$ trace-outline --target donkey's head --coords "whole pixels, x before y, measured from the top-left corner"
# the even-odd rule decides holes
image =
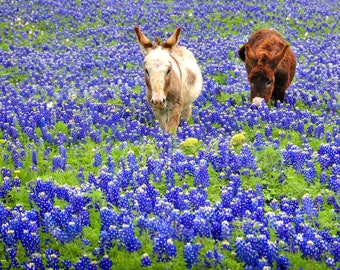
[[[170,54],[173,47],[177,45],[179,38],[181,29],[182,28],[178,27],[170,38],[168,38],[166,42],[161,42],[155,37],[155,43],[152,43],[141,31],[139,27],[135,26],[134,28],[136,33],[139,44],[142,52],[145,56],[143,67],[145,72],[145,81],[147,86],[151,91],[151,96],[149,101],[151,105],[159,109],[164,109],[166,106],[166,100],[169,88],[171,82],[172,68],[172,63]]]
[[[272,56],[266,51],[262,51],[254,52],[249,45],[245,45],[245,59],[248,72],[248,79],[251,87],[250,100],[253,104],[257,106],[261,105],[261,100],[264,99],[268,103],[272,96],[274,88],[275,78],[275,73],[280,65],[281,62],[284,57],[289,45],[285,45],[276,55]]]

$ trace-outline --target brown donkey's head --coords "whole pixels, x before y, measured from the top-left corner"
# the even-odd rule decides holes
[[[274,89],[275,77],[275,73],[285,55],[289,45],[285,45],[275,56],[271,56],[268,51],[262,50],[255,52],[252,50],[250,46],[246,44],[244,47],[245,60],[248,73],[248,80],[250,84],[251,90],[250,97],[250,101],[257,106],[261,105],[261,100],[264,99],[268,103],[271,98]]]

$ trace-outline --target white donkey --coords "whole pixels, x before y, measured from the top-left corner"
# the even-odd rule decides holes
[[[145,80],[147,88],[147,100],[151,107],[156,119],[158,120],[162,129],[168,132],[175,133],[181,118],[182,117],[188,120],[191,115],[192,108],[192,104],[201,93],[202,85],[202,76],[201,71],[192,53],[184,47],[177,45],[179,39],[181,28],[179,27],[176,29],[172,36],[162,43],[156,37],[154,44],[143,34],[138,26],[134,27],[141,50],[145,57],[143,66],[145,73]]]

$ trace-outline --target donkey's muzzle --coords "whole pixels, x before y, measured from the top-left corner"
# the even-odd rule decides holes
[[[151,98],[150,103],[151,101],[152,106],[156,107],[158,109],[164,109],[166,103],[166,99],[164,98],[159,99],[155,99]]]

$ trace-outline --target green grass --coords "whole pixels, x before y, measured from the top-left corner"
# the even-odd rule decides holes
[[[157,142],[151,139],[147,145],[114,142],[112,152],[106,153],[104,149],[106,140],[98,144],[86,138],[85,142],[74,145],[67,149],[67,157],[68,170],[51,172],[52,157],[59,154],[57,147],[45,143],[41,146],[33,146],[38,155],[38,171],[22,169],[17,173],[22,182],[22,186],[10,192],[6,198],[6,206],[11,207],[20,204],[26,209],[30,209],[28,186],[29,182],[38,178],[45,179],[51,179],[61,185],[65,184],[76,187],[80,185],[76,175],[79,169],[84,168],[86,178],[91,170],[97,177],[100,169],[92,166],[94,154],[101,151],[103,160],[111,156],[118,165],[119,159],[125,159],[131,150],[137,157],[141,157],[140,166],[145,166],[148,155],[157,158],[160,152]],[[258,183],[262,185],[265,201],[269,202],[275,199],[279,200],[282,195],[291,198],[296,197],[300,202],[303,195],[308,193],[314,198],[321,192],[323,196],[328,197],[323,192],[323,186],[319,183],[311,184],[307,183],[302,175],[298,173],[291,167],[280,167],[282,159],[280,152],[290,143],[302,146],[301,134],[292,130],[281,130],[273,127],[272,138],[280,138],[280,149],[275,149],[271,146],[255,153],[257,164],[263,173],[263,177],[242,175],[241,180],[243,189],[254,188]],[[2,35],[0,48],[5,51],[9,51],[11,43],[32,48],[35,45],[44,45],[55,41],[57,35],[64,29],[57,29],[47,21],[43,21],[37,24],[28,24],[22,28],[17,24],[12,27],[7,23],[0,23],[0,29],[10,28],[7,36]],[[53,239],[49,241],[46,245],[53,249],[59,250],[62,258],[76,262],[78,258],[86,254],[93,260],[92,250],[98,245],[100,230],[100,213],[93,208],[89,210],[91,226],[84,228],[83,234],[70,243],[62,245]],[[115,260],[115,268],[120,269],[138,269],[140,265],[140,258],[144,252],[152,255],[152,242],[147,232],[139,238],[142,243],[143,251],[127,254],[120,249],[117,244],[110,251],[108,255]],[[218,30],[223,38],[231,35],[238,34],[238,27],[231,27],[247,23],[254,18],[254,14],[235,14],[231,12],[225,16],[221,17],[221,13],[215,12],[208,17],[208,25]],[[105,26],[98,13],[98,18],[92,21],[88,20],[76,25],[71,25],[72,18],[66,17],[60,19],[71,34],[69,40],[61,40],[66,46],[82,48],[92,43],[92,38],[80,37],[76,35],[88,29]],[[338,232],[338,218],[331,207],[325,204],[325,208],[319,212],[318,221],[321,229],[328,229],[333,235]],[[228,184],[228,179],[221,179],[210,165],[209,172],[211,185],[207,188],[209,200],[214,203],[220,200],[220,189]],[[301,257],[301,253],[285,253],[296,269],[325,269],[327,265]],[[4,68],[0,65],[0,78],[8,78],[10,83],[17,84],[21,83],[30,77],[29,73],[21,70],[17,67]],[[171,261],[163,263],[154,261],[152,269],[184,269],[185,265],[183,259],[177,258]],[[264,124],[260,121],[260,125],[251,128],[245,123],[239,123],[246,138],[245,143],[252,144],[257,130],[263,132]],[[312,20],[297,25],[293,19],[288,19],[285,24],[298,31],[299,38],[307,38],[305,28],[306,24],[320,26],[320,22]],[[216,99],[222,104],[232,98],[236,104],[241,104],[242,97],[248,97],[247,90],[240,93],[235,90],[235,94],[222,92]],[[229,251],[225,251],[226,264],[229,269],[243,269],[244,265],[236,260],[235,255]],[[227,85],[228,78],[235,77],[235,71],[228,71],[224,73],[217,73],[210,77],[221,85]],[[178,142],[174,141],[174,150],[181,150],[187,155],[197,156],[199,150],[206,150],[205,146],[199,145],[183,150]],[[99,190],[87,194],[93,204],[97,203],[101,207],[106,206],[104,194]],[[70,136],[68,126],[65,122],[58,121],[51,132],[54,136],[60,132]],[[298,100],[294,106],[320,116],[323,108],[312,108]],[[196,239],[203,245],[202,254],[213,248],[215,244],[212,239]],[[175,174],[176,185],[180,186],[185,183],[193,187],[193,176],[186,175],[183,180]],[[325,138],[317,139],[310,137],[308,143],[315,152],[323,142]],[[33,142],[23,132],[18,125],[19,142],[26,145]],[[159,183],[153,183],[162,195],[166,192],[164,173],[163,181]],[[32,151],[27,151],[27,156],[22,160],[25,168],[30,168]],[[123,102],[117,93],[114,99],[108,101],[110,105],[122,106]],[[11,157],[8,162],[0,159],[0,167],[14,169]],[[323,25],[319,30],[308,35],[316,36],[323,31],[328,34],[333,30]],[[254,28],[273,27],[272,23],[258,21]],[[234,236],[242,236],[242,222],[235,226]],[[176,241],[177,254],[183,254],[184,243]],[[199,27],[200,23],[196,18],[188,16],[185,20]],[[283,183],[279,183],[280,169],[285,171],[287,178]],[[0,153],[8,153],[7,143],[0,143]],[[175,22],[165,28],[163,32],[173,32],[176,26]],[[47,147],[53,147],[48,159],[44,159],[44,152]],[[109,78],[111,74],[106,70],[96,70],[97,73]],[[56,199],[54,205],[59,205],[62,209],[66,206],[66,202]],[[138,86],[131,91],[140,95],[142,88]],[[235,59],[235,53],[230,51],[226,59]],[[131,64],[126,62],[125,69],[131,69],[136,68]],[[81,239],[88,239],[92,245],[86,246]],[[42,233],[42,240],[51,239],[49,235]],[[35,131],[40,138],[42,133],[38,127]],[[108,46],[118,45],[117,41],[112,41]],[[109,137],[110,133],[103,132],[103,138]],[[234,149],[238,154],[242,147],[238,146]],[[24,255],[21,251],[19,259],[24,261]],[[188,9],[185,14],[193,13],[193,9]],[[8,263],[2,259],[2,265],[6,267]],[[21,34],[24,32],[31,33],[26,37]],[[82,5],[81,0],[77,0],[78,7]],[[219,22],[219,26],[214,25],[215,20]],[[5,137],[0,131],[0,139]],[[5,247],[0,243],[0,251]],[[266,210],[271,211],[270,207],[266,205]],[[322,170],[317,167],[318,175]],[[139,23],[145,24],[142,18]],[[190,120],[188,124],[192,124],[194,120]],[[339,33],[338,27],[334,32]],[[298,60],[303,61],[302,55]],[[80,104],[85,101],[79,99]],[[198,266],[193,269],[203,268]],[[330,126],[325,130],[331,130]],[[265,13],[266,8],[262,7]]]

